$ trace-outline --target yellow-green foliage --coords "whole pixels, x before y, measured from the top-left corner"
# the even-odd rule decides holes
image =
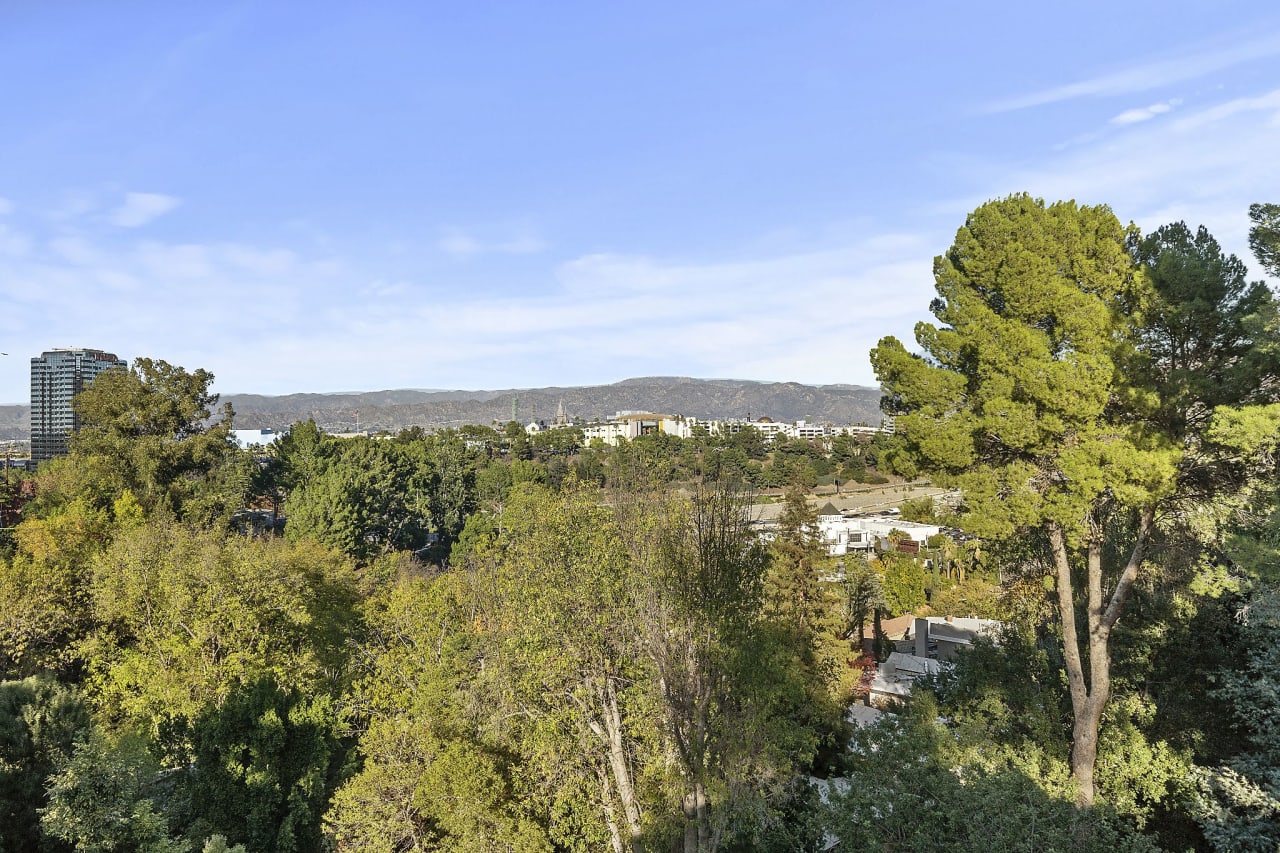
[[[194,718],[208,706],[217,706],[236,688],[268,675],[283,689],[295,688],[314,695],[338,684],[348,635],[355,629],[355,578],[349,562],[314,543],[292,543],[193,530],[172,522],[158,521],[126,531],[93,564],[92,598],[94,615],[102,628],[91,643],[91,692],[112,717],[131,725],[153,727],[173,718]]]

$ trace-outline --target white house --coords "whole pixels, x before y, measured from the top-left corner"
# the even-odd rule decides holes
[[[945,661],[952,659],[960,648],[971,647],[980,636],[995,640],[1004,626],[999,620],[946,616],[915,617],[908,639],[912,639],[915,656],[932,657]]]
[[[931,537],[941,532],[941,526],[905,521],[895,517],[876,516],[845,517],[830,502],[819,510],[818,528],[830,556],[841,556],[851,552],[869,552],[879,540],[887,540],[892,530],[897,530],[906,535],[909,540],[923,544]]]
[[[277,432],[269,427],[260,429],[236,429],[232,431],[233,439],[241,449],[250,449],[256,447],[265,447],[273,443],[278,436]]]
[[[869,702],[872,706],[883,707],[908,696],[915,681],[922,676],[939,674],[942,665],[937,660],[893,651],[886,661],[878,666],[870,686]]]

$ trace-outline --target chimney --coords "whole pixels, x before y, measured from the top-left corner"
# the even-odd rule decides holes
[[[922,617],[916,617],[914,621],[914,654],[919,657],[928,658],[929,623],[927,619]]]

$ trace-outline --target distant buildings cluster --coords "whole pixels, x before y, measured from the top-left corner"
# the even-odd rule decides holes
[[[779,438],[825,441],[843,434],[870,436],[882,432],[894,432],[893,419],[887,418],[880,427],[860,425],[838,426],[810,423],[804,419],[785,424],[765,417],[757,420],[735,419],[706,419],[641,411],[620,411],[604,422],[575,423],[566,418],[561,406],[554,421],[535,421],[528,424],[525,431],[532,435],[551,429],[575,426],[582,430],[585,441],[599,440],[610,446],[650,434],[663,434],[681,438],[691,438],[700,429],[713,436],[730,436],[752,428],[770,443]]]

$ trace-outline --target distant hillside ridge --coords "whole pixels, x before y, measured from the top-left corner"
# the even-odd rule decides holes
[[[17,440],[25,440],[29,439],[30,421],[30,407],[26,405],[0,405],[0,440],[6,441]]]
[[[640,377],[607,385],[496,390],[394,390],[336,393],[304,393],[275,396],[247,394],[223,394],[221,401],[233,404],[236,428],[285,428],[300,420],[313,419],[323,429],[335,432],[359,430],[397,432],[412,425],[430,429],[509,422],[516,399],[516,417],[521,423],[553,419],[562,400],[566,414],[587,421],[607,419],[619,411],[647,411],[706,419],[761,418],[790,422],[803,419],[816,423],[879,425],[881,418],[879,389],[846,384],[808,385],[799,383],[677,377]],[[30,406],[0,404],[0,441],[29,438]]]
[[[392,390],[358,393],[271,396],[230,394],[221,398],[234,406],[236,428],[284,428],[299,420],[314,419],[322,429],[337,432],[359,430],[395,432],[413,426],[434,429],[474,424],[485,425],[510,421],[515,400],[517,421],[552,420],[562,400],[566,415],[587,421],[607,419],[619,411],[646,411],[705,419],[760,418],[789,422],[802,419],[817,423],[879,425],[882,416],[879,408],[880,392],[877,388],[840,384],[815,386],[791,382],[766,382],[676,377],[642,377],[599,386],[463,391]]]

